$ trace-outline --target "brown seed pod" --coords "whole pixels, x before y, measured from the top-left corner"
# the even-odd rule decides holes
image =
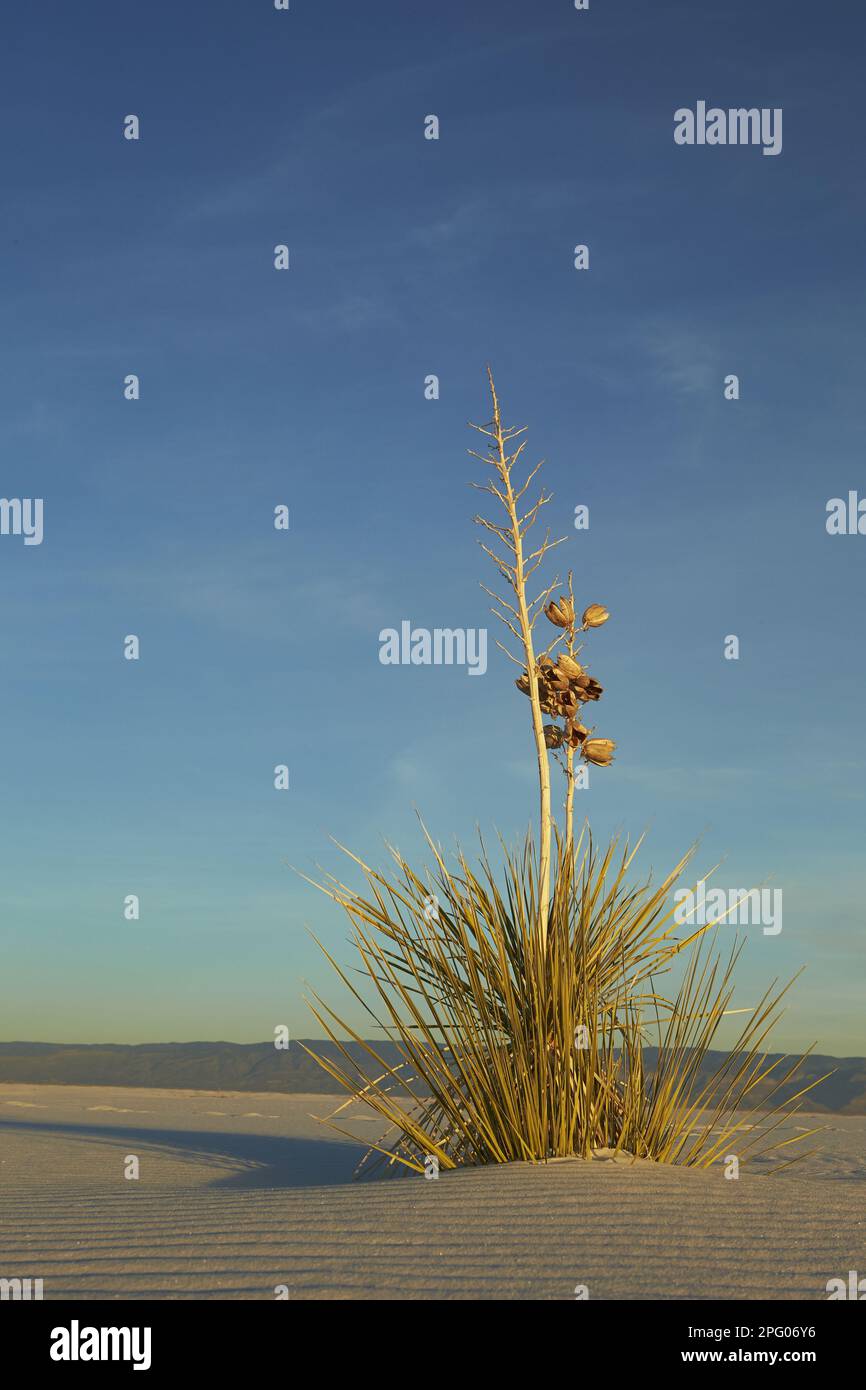
[[[570,680],[574,680],[583,674],[583,667],[568,654],[563,653],[558,657],[557,664],[557,669]]]
[[[573,748],[579,748],[587,737],[589,730],[582,724],[569,721],[566,731],[566,742]]]
[[[582,701],[593,701],[598,700],[603,692],[603,687],[595,679],[583,674],[574,682],[576,697]]]
[[[616,746],[615,741],[605,738],[588,738],[582,743],[582,754],[586,761],[599,766],[607,766],[612,762],[614,750]]]
[[[544,677],[546,684],[553,690],[564,690],[568,689],[570,682],[568,675],[558,667],[550,667],[545,670]]]
[[[557,601],[550,600],[544,611],[550,622],[561,628],[568,628],[574,624],[574,610],[573,605],[567,596],[561,595]]]

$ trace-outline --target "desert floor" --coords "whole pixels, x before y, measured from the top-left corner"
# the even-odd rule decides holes
[[[335,1097],[2,1084],[0,1091],[0,1278],[43,1278],[45,1299],[218,1298],[274,1299],[284,1285],[290,1298],[573,1299],[577,1285],[586,1285],[591,1299],[826,1299],[826,1280],[866,1268],[866,1117],[796,1116],[801,1131],[821,1123],[829,1128],[804,1146],[820,1145],[820,1154],[768,1178],[765,1165],[744,1165],[739,1180],[726,1180],[721,1166],[705,1171],[623,1161],[564,1161],[443,1173],[437,1181],[418,1177],[352,1182],[353,1167],[364,1149],[329,1133],[310,1116],[328,1116],[337,1104]],[[378,1138],[382,1122],[355,1107],[348,1126],[358,1135]],[[123,1176],[130,1154],[139,1159],[139,1179]]]

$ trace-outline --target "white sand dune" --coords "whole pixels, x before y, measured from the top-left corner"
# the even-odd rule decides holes
[[[272,1299],[283,1284],[292,1298],[569,1299],[585,1284],[591,1298],[824,1299],[828,1279],[866,1268],[866,1117],[795,1117],[800,1130],[820,1122],[829,1129],[805,1146],[820,1145],[822,1153],[771,1177],[745,1165],[738,1181],[725,1180],[721,1166],[703,1172],[644,1163],[562,1161],[538,1166],[520,1164],[384,1181],[351,1182],[352,1171],[364,1147],[328,1134],[311,1116],[331,1113],[335,1097],[4,1085],[0,1087],[0,1278],[43,1278],[45,1299],[228,1298]],[[360,1137],[378,1138],[380,1121],[354,1106],[349,1125]],[[139,1158],[139,1180],[123,1177],[128,1155]]]

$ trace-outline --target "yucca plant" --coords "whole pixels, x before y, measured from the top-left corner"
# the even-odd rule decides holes
[[[765,1044],[787,988],[773,989],[746,1015],[739,1037],[716,1071],[707,1071],[706,1056],[731,1005],[736,947],[725,967],[705,949],[712,922],[678,938],[671,895],[692,856],[692,850],[658,883],[629,881],[637,848],[615,839],[600,851],[586,828],[574,841],[574,758],[597,767],[611,764],[614,744],[582,723],[582,710],[603,692],[581,663],[578,636],[607,622],[608,609],[594,602],[577,622],[571,573],[567,593],[554,598],[558,579],[528,598],[528,583],[555,544],[548,532],[533,550],[527,538],[550,495],[525,502],[536,468],[518,486],[513,475],[526,441],[510,446],[524,431],[504,427],[492,375],[488,372],[494,418],[478,429],[491,440],[487,455],[494,476],[483,486],[503,507],[503,521],[475,518],[501,548],[481,542],[509,589],[506,597],[492,592],[496,613],[518,643],[519,689],[528,697],[539,781],[540,825],[517,852],[500,843],[495,863],[482,843],[474,867],[459,850],[452,869],[425,830],[431,865],[420,874],[394,849],[395,869],[386,875],[346,852],[365,878],[363,893],[330,876],[317,885],[346,911],[361,967],[358,983],[327,953],[329,961],[391,1047],[383,1050],[350,1027],[316,994],[310,1004],[316,1019],[337,1049],[335,1058],[310,1053],[353,1099],[365,1101],[385,1121],[385,1132],[361,1166],[369,1171],[382,1164],[421,1171],[432,1156],[441,1167],[590,1155],[602,1148],[660,1161],[706,1165],[727,1154],[750,1118],[742,1113],[760,1087],[767,1136],[798,1107],[807,1087],[777,1106],[768,1103],[795,1075],[802,1060],[768,1062]],[[550,755],[562,758],[567,783],[563,832],[551,813]],[[685,951],[685,970],[672,996],[661,992],[660,981]],[[547,647],[536,654],[536,629],[543,616],[555,631]],[[736,1149],[742,1159],[757,1143],[752,1135]],[[655,1048],[655,1064],[647,1066],[647,1047]]]

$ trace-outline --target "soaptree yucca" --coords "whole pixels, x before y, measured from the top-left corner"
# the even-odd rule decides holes
[[[691,850],[661,881],[631,879],[637,847],[616,840],[599,849],[586,828],[575,840],[573,825],[575,759],[600,767],[611,764],[614,744],[585,725],[583,711],[601,697],[603,687],[584,669],[578,637],[608,621],[607,608],[592,602],[577,620],[572,575],[556,598],[557,579],[530,595],[531,580],[557,541],[529,537],[550,495],[527,496],[539,467],[517,479],[525,431],[504,426],[493,379],[488,371],[493,419],[477,429],[490,440],[486,454],[470,453],[491,465],[491,477],[482,486],[502,507],[498,519],[475,517],[487,534],[481,546],[494,562],[507,592],[487,590],[517,649],[506,653],[522,668],[516,685],[528,699],[539,786],[540,824],[517,851],[501,843],[492,858],[483,842],[473,864],[459,851],[452,866],[425,830],[430,862],[420,874],[394,849],[394,867],[385,874],[346,851],[365,881],[361,892],[330,876],[317,885],[348,913],[361,970],[353,977],[327,956],[388,1046],[367,1040],[314,994],[310,1008],[335,1047],[328,1056],[312,1054],[332,1077],[381,1116],[386,1130],[364,1160],[368,1171],[382,1164],[421,1171],[431,1156],[441,1167],[580,1156],[605,1148],[661,1161],[706,1165],[729,1153],[736,1135],[738,1157],[747,1157],[762,1132],[763,1152],[774,1149],[773,1132],[808,1090],[789,1094],[801,1060],[769,1061],[765,1045],[786,989],[772,989],[751,1010],[731,1010],[736,946],[725,964],[708,949],[707,933],[716,923],[685,930],[674,920],[673,889],[691,860]],[[737,1041],[715,1068],[707,1058],[722,1020],[733,1011],[745,1016]],[[560,831],[551,812],[550,757],[560,759],[566,779],[565,821]],[[757,1096],[766,1122],[759,1132],[746,1119]]]

